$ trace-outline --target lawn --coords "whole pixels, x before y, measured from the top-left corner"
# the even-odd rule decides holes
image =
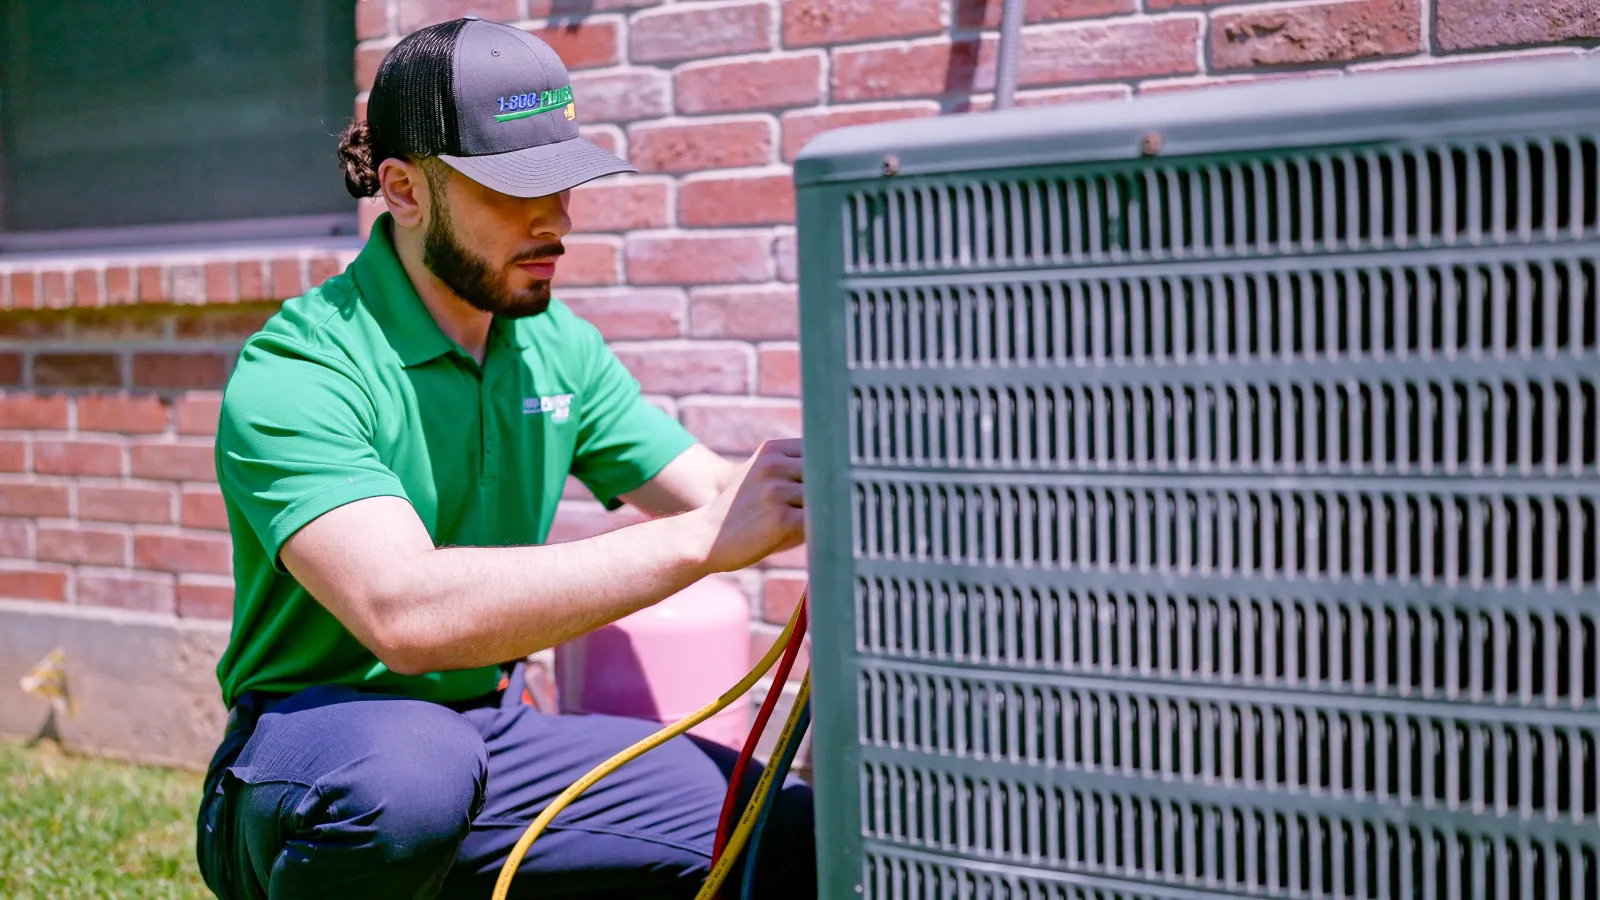
[[[50,744],[31,749],[0,740],[0,898],[210,898],[193,863],[193,816],[200,788],[200,777],[193,773],[65,756]]]

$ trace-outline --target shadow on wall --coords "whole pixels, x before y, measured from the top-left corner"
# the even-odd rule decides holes
[[[940,102],[942,114],[973,111],[973,93],[993,91],[995,77],[996,37],[989,38],[990,48],[989,59],[984,59],[984,35],[978,32],[987,25],[992,28],[998,26],[1001,0],[957,0],[951,26],[951,45]],[[983,85],[978,84],[978,73],[984,62],[989,64]],[[988,108],[989,104],[984,102],[980,107]]]

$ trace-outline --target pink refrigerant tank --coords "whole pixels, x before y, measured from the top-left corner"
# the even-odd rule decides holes
[[[727,691],[750,671],[750,601],[732,580],[713,575],[655,605],[556,648],[554,670],[563,714],[603,714],[633,717],[667,724],[681,720]],[[750,726],[750,699],[746,694],[720,713],[691,729],[690,734],[736,748],[742,746]]]

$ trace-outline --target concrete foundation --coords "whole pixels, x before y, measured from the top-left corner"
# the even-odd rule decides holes
[[[68,751],[203,770],[220,738],[226,716],[213,670],[227,643],[228,624],[95,608],[54,606],[0,600],[0,735],[28,741],[53,727]],[[27,670],[57,647],[63,651],[67,686],[73,705],[72,715],[54,717],[48,700],[23,692],[20,682]]]

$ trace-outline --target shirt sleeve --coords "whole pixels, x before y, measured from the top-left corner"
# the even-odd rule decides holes
[[[589,322],[577,320],[588,359],[586,383],[577,401],[580,420],[572,472],[609,510],[623,505],[619,497],[643,485],[695,443],[695,439],[677,420],[643,398],[640,385]]]
[[[259,337],[245,345],[221,402],[216,454],[219,483],[225,498],[238,508],[276,570],[286,572],[278,555],[289,537],[317,517],[344,504],[376,496],[407,497],[399,478],[380,461],[374,445],[375,406],[352,370],[312,355],[291,341],[275,337]]]

